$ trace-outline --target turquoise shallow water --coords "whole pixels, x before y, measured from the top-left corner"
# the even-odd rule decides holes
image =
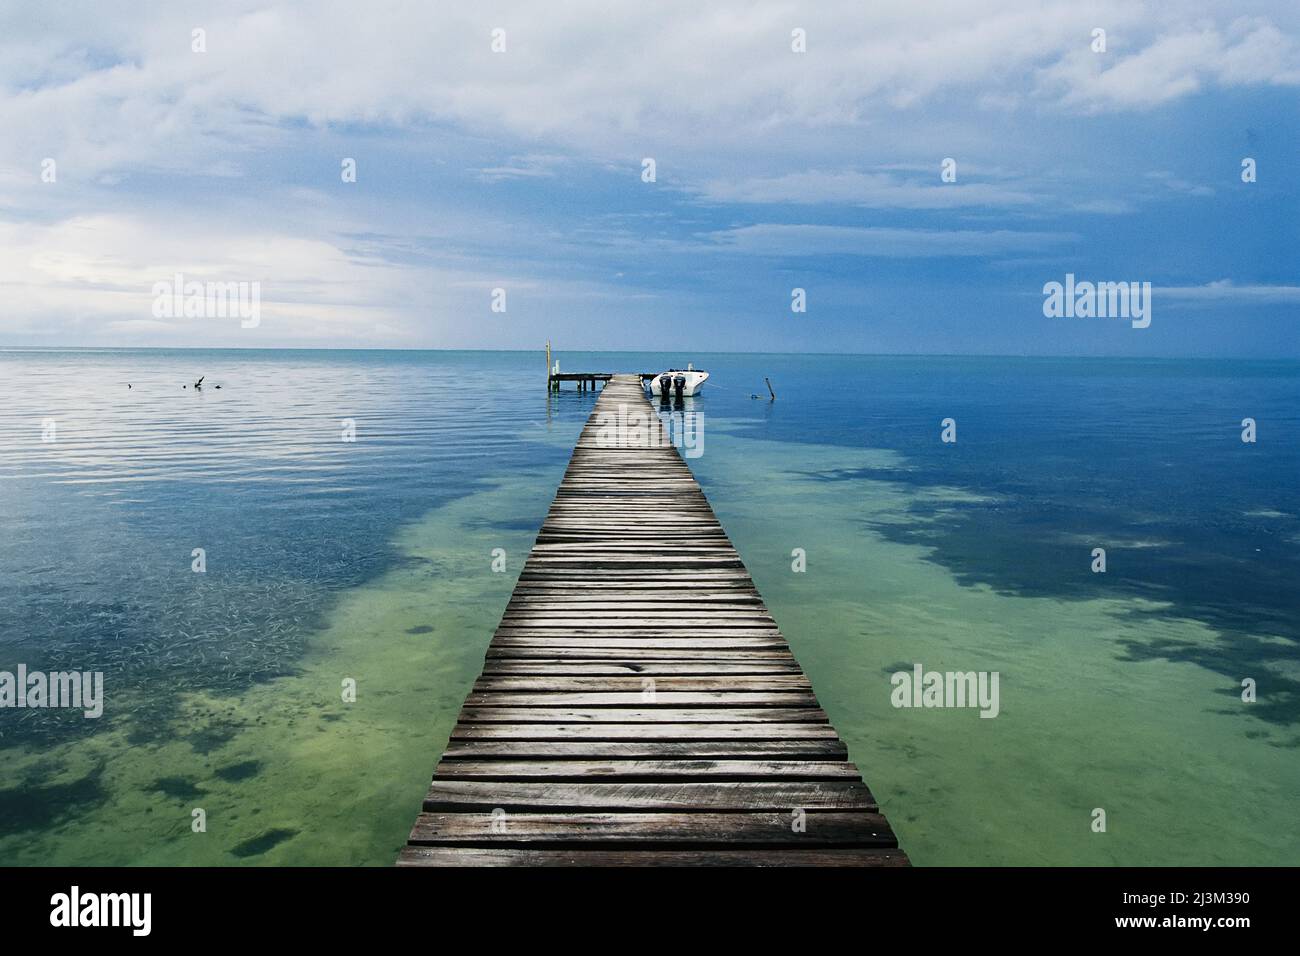
[[[704,454],[690,462],[858,763],[917,863],[1294,863],[1300,709],[1296,577],[1300,539],[1300,364],[1269,363],[782,356],[564,355],[564,369],[651,370],[691,359],[714,373],[703,397]],[[98,721],[52,710],[0,710],[0,859],[17,863],[390,863],[594,398],[573,392],[547,397],[538,353],[43,351],[0,352],[0,668],[103,670],[106,712]],[[927,669],[1000,672],[1000,715],[891,707],[889,674],[919,662]],[[1107,548],[1107,573],[1090,572],[1092,548]],[[957,443],[940,442],[940,419],[956,419]],[[1240,441],[1242,418],[1257,419],[1258,442]],[[507,573],[490,571],[492,549],[506,549]],[[1257,681],[1258,701],[1241,701],[1242,679]],[[779,400],[752,399],[770,375]],[[205,549],[207,572],[191,570],[193,548]],[[1106,810],[1106,833],[1090,829],[1094,809]],[[792,571],[792,550],[806,552],[807,572]],[[356,681],[356,702],[341,700],[342,681]],[[201,393],[180,386],[207,374]]]

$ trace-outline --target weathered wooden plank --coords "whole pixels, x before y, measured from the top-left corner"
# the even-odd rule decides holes
[[[655,694],[688,691],[754,692],[765,691],[810,691],[811,683],[801,674],[762,677],[746,676],[699,677],[687,676],[610,676],[602,677],[548,676],[490,677],[485,674],[474,685],[475,692],[528,692],[645,693],[647,681],[652,680]]]
[[[520,846],[569,842],[593,848],[603,845],[650,844],[670,848],[693,844],[760,847],[789,846],[896,848],[896,837],[883,816],[869,811],[805,813],[796,828],[794,816],[789,812],[681,813],[542,813],[494,815],[490,813],[420,813],[411,832],[410,843],[418,845],[506,844]]]
[[[728,707],[692,708],[610,707],[606,708],[538,707],[486,707],[464,706],[458,719],[465,723],[581,723],[585,722],[608,723],[751,723],[755,722],[824,723],[828,721],[825,712],[818,707],[784,708],[780,707],[760,708]]]
[[[486,779],[507,781],[546,780],[627,780],[646,781],[669,780],[781,780],[858,779],[860,774],[856,766],[845,761],[666,759],[644,760],[595,759],[585,760],[459,760],[441,761],[434,772],[433,780]]]
[[[578,692],[544,692],[472,691],[466,698],[465,706],[476,708],[670,708],[767,708],[816,707],[816,697],[808,691],[729,692],[721,691],[664,691],[655,689],[642,691]]]
[[[633,661],[580,661],[514,660],[503,658],[486,658],[480,681],[500,678],[538,676],[567,677],[629,676],[638,678],[646,676],[661,677],[665,676],[713,679],[728,677],[793,677],[806,680],[792,659],[777,660],[729,661],[705,660],[694,662],[647,660]]]
[[[610,866],[628,867],[663,866],[681,867],[690,866],[770,867],[775,866],[828,867],[905,867],[910,864],[903,851],[895,849],[851,848],[802,849],[798,848],[764,849],[623,850],[617,851],[551,849],[543,850],[525,849],[407,846],[401,851],[398,866],[432,866],[453,867],[476,866],[560,866],[583,867]]]
[[[559,595],[564,600],[579,601],[621,599],[629,597],[639,600],[681,600],[742,598],[761,601],[761,597],[751,583],[742,578],[712,578],[704,580],[691,580],[684,586],[681,582],[658,575],[653,577],[637,576],[625,576],[621,578],[571,578],[565,575],[543,575],[529,572],[522,572],[513,592],[517,597],[530,597],[534,595]]]
[[[727,740],[838,739],[830,724],[765,722],[761,723],[679,723],[655,721],[647,723],[562,723],[558,722],[518,723],[458,723],[449,734],[452,739],[564,740],[572,739],[615,741],[668,740]]]
[[[556,661],[575,660],[592,661],[611,660],[637,662],[642,661],[714,661],[718,662],[793,661],[793,656],[788,649],[775,645],[762,645],[745,648],[732,645],[702,648],[698,646],[682,648],[641,648],[618,641],[577,643],[566,646],[553,646],[547,641],[493,641],[486,653],[487,660],[504,659],[520,660],[539,659]]]
[[[582,649],[619,648],[654,650],[698,650],[709,651],[730,649],[743,650],[785,649],[787,645],[778,633],[766,634],[751,632],[702,634],[698,637],[684,638],[665,638],[649,636],[645,631],[624,628],[617,629],[618,637],[608,636],[609,630],[579,631],[567,630],[560,633],[548,632],[544,629],[514,629],[498,631],[492,643],[493,647],[538,647],[560,649],[567,647]]]
[[[468,780],[433,780],[425,799],[424,809],[431,812],[463,809],[521,811],[599,808],[603,809],[754,810],[787,811],[795,809],[879,809],[866,785],[856,780],[789,782],[748,781],[734,782],[647,782],[625,783],[601,782],[484,782]]]
[[[561,567],[540,568],[526,565],[520,572],[519,585],[524,587],[533,586],[589,585],[593,588],[638,588],[663,591],[675,588],[692,587],[727,588],[747,591],[754,586],[746,571],[703,569],[693,569],[689,571],[659,570],[651,577],[637,571],[613,568],[607,569],[598,577],[579,570]]]
[[[663,627],[671,627],[687,634],[710,633],[724,628],[733,631],[748,630],[766,633],[776,633],[776,628],[770,616],[760,608],[728,607],[651,610],[635,608],[616,609],[540,609],[528,607],[510,608],[502,619],[501,628],[538,628],[575,630],[615,627],[662,631]]]
[[[548,620],[503,620],[494,634],[509,638],[540,637],[549,640],[579,638],[637,638],[637,646],[687,646],[701,640],[731,640],[748,639],[786,644],[778,629],[773,625],[760,620],[687,624],[679,621],[623,618],[581,618],[563,621],[552,618]],[[675,644],[653,645],[649,641],[671,641]]]
[[[757,612],[766,614],[766,610],[756,596],[742,595],[729,598],[700,599],[685,594],[674,600],[661,598],[650,599],[631,593],[603,595],[594,599],[520,596],[517,591],[506,610],[513,613],[532,612],[591,612],[618,611],[631,612],[654,611],[662,613],[675,612],[687,612],[697,614],[702,611],[739,612]]]
[[[671,759],[734,759],[847,760],[847,747],[838,739],[755,740],[747,737],[731,740],[671,740],[606,741],[587,739],[552,741],[524,740],[450,740],[442,755],[444,760],[545,759],[626,759],[630,760]]]

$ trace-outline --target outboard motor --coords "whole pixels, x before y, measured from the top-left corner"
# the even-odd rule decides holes
[[[686,377],[682,374],[677,374],[673,381],[677,399],[682,398],[686,382]]]
[[[665,374],[659,378],[660,392],[665,399],[670,395],[672,384],[672,376]]]

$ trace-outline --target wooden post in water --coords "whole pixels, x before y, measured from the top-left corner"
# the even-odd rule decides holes
[[[551,368],[552,370],[551,357],[551,344],[549,338],[546,343],[546,351],[547,385],[548,391],[552,390]]]

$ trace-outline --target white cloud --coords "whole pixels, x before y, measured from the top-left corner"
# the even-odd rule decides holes
[[[1095,112],[1110,109],[1148,109],[1215,85],[1227,87],[1254,85],[1300,85],[1300,45],[1265,19],[1239,18],[1224,29],[1209,22],[1190,30],[1178,30],[1157,37],[1146,46],[1126,55],[1119,48],[1101,55],[1085,48],[1070,52],[1040,73],[1042,91],[1060,96],[1062,103]]]
[[[528,154],[513,157],[504,165],[479,169],[479,178],[487,182],[495,182],[516,179],[551,178],[557,175],[558,170],[569,162],[567,157],[550,154]]]
[[[1256,284],[1237,284],[1227,278],[1196,286],[1161,286],[1154,290],[1159,296],[1192,302],[1255,304],[1277,304],[1300,303],[1300,286]]]
[[[0,223],[0,283],[6,295],[7,331],[19,336],[36,334],[73,316],[90,335],[122,335],[174,342],[220,339],[251,345],[267,340],[356,341],[358,328],[389,329],[395,336],[407,329],[410,299],[421,288],[416,275],[325,241],[257,230],[247,225],[207,221],[192,225],[117,215],[94,215],[57,221],[48,225]],[[258,329],[240,331],[238,319],[157,319],[152,313],[154,283],[170,280],[179,272],[186,280],[260,282],[262,323]]]
[[[6,302],[0,325],[6,344],[58,341],[87,345],[190,345],[260,347],[292,345],[359,347],[518,345],[520,335],[545,335],[545,309],[605,311],[651,300],[655,294],[626,281],[608,282],[545,274],[544,265],[517,254],[493,261],[466,258],[440,234],[365,234],[353,229],[345,214],[318,196],[315,200],[335,229],[287,216],[279,206],[260,217],[237,205],[218,214],[209,208],[189,215],[173,209],[71,216],[46,223],[0,221],[0,285]],[[178,273],[187,281],[260,283],[261,321],[255,329],[242,329],[239,318],[158,318],[153,315],[153,284],[172,281]],[[490,313],[490,292],[497,285],[508,289],[510,309],[506,316]],[[472,226],[451,222],[442,224],[453,234],[486,227],[482,220]],[[555,255],[555,246],[539,239],[539,247]],[[265,222],[293,224],[301,234]]]
[[[191,328],[159,323],[148,314],[149,285],[174,273],[264,281],[264,322],[290,342],[395,344],[475,341],[465,310],[478,308],[486,282],[507,281],[531,301],[619,301],[652,293],[603,278],[641,251],[894,257],[1035,255],[1078,238],[1063,232],[1019,232],[1001,228],[945,230],[762,223],[717,231],[716,211],[695,205],[696,222],[678,215],[683,194],[720,202],[821,204],[876,209],[981,211],[1123,213],[1152,190],[1115,198],[1086,179],[1086,155],[1065,170],[1053,167],[1052,124],[1086,122],[1077,112],[1142,110],[1206,88],[1300,84],[1295,5],[1239,0],[1230,20],[1209,0],[1170,5],[1122,0],[944,0],[898,5],[782,0],[674,0],[613,6],[602,0],[481,5],[269,0],[177,0],[153,6],[120,0],[77,0],[39,5],[0,0],[0,281],[5,291],[4,334],[35,335],[62,322],[129,338],[217,342]],[[659,158],[659,188],[673,197],[652,213],[620,198],[582,208],[577,192],[511,208],[487,203],[500,184],[616,168],[636,190],[641,156]],[[424,178],[420,164],[455,163],[458,148],[483,184]],[[337,146],[346,143],[360,159],[361,182],[339,194]],[[630,216],[663,216],[652,228],[603,229],[598,214],[613,207]],[[364,150],[371,143],[393,170],[399,150],[404,180],[380,181]],[[959,184],[938,184],[937,161],[948,154],[959,158]],[[1090,29],[1108,28],[1112,51],[1101,58],[1088,50]],[[48,155],[60,164],[57,186],[39,183],[39,163]],[[497,25],[507,29],[508,53],[492,54],[488,34]],[[788,48],[793,26],[809,31],[806,55]],[[190,30],[206,28],[208,53],[190,52]],[[1202,188],[1171,174],[1163,186],[1188,193]],[[628,272],[653,287],[654,262]]]
[[[941,183],[936,162],[928,182],[877,172],[812,170],[738,181],[714,180],[703,185],[702,193],[705,198],[723,202],[833,204],[877,208],[944,209],[970,206],[1020,206],[1035,203],[1037,198],[1025,190],[993,183],[969,182]]]
[[[1044,246],[1077,240],[1078,236],[1068,233],[997,230],[933,230],[902,228],[787,224],[757,224],[708,234],[700,248],[707,250],[788,257],[835,255],[889,258],[939,257],[944,256],[991,257],[1006,253],[1040,250]]]
[[[704,10],[693,0],[611,7],[602,0],[575,0],[566,4],[499,3],[492,9],[373,0],[362,10],[343,0],[303,4],[236,1],[218,6],[185,0],[161,6],[102,2],[53,4],[9,14],[0,47],[0,126],[7,131],[0,158],[27,167],[34,153],[55,156],[84,173],[120,168],[206,169],[215,159],[238,161],[285,140],[284,120],[392,125],[449,121],[491,138],[545,141],[606,156],[700,151],[741,143],[770,154],[798,148],[796,130],[871,129],[938,96],[982,100],[996,110],[1014,109],[1026,97],[1025,75],[1042,70],[1033,102],[1090,109],[1148,107],[1213,84],[1300,84],[1300,54],[1294,39],[1264,16],[1219,25],[1209,0],[1171,7],[1104,0],[1054,0],[1026,5],[952,0],[888,7],[833,0],[810,7],[780,0],[760,3],[720,0]],[[1099,57],[1088,49],[1089,29],[1098,22],[1109,25],[1112,51]],[[788,34],[796,24],[808,30],[808,53],[791,53]],[[508,52],[492,54],[488,34],[496,25],[507,29]],[[190,29],[200,23],[207,31],[207,53],[190,52]],[[1185,24],[1199,15],[1207,23],[1189,31]]]
[[[1132,205],[1125,200],[1099,198],[1097,199],[1087,199],[1076,202],[1072,208],[1077,212],[1102,215],[1121,215],[1132,211]]]
[[[1202,197],[1214,195],[1214,189],[1206,185],[1191,182],[1168,171],[1154,171],[1146,174],[1146,178],[1164,185],[1168,190],[1189,195]]]

